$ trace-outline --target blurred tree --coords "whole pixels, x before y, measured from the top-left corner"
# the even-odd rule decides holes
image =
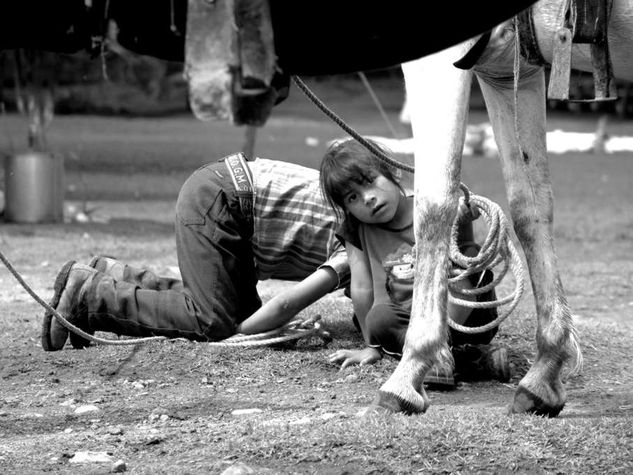
[[[53,119],[54,107],[53,97],[55,84],[54,66],[55,54],[43,51],[19,49],[13,51],[13,63],[15,99],[17,110],[28,117],[27,145],[29,149],[37,151],[47,151],[46,130]]]
[[[70,54],[23,50],[10,50],[0,51],[0,99],[9,111],[14,110],[27,113],[30,104],[34,106],[33,117],[39,117],[35,110],[46,111],[46,115],[40,113],[41,123],[45,123],[45,117],[50,117],[53,109],[58,113],[106,113],[153,114],[187,110],[186,84],[182,76],[182,63],[172,62],[134,53],[122,47],[113,35],[107,42],[101,55],[92,58],[86,51]]]

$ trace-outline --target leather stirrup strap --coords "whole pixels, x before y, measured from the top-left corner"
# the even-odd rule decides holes
[[[567,0],[566,13],[563,23],[555,33],[552,66],[548,91],[548,99],[569,100],[569,89],[571,65],[572,44],[590,44],[595,93],[595,98],[589,101],[604,101],[617,99],[617,95],[608,45],[608,22],[611,10],[612,0]]]

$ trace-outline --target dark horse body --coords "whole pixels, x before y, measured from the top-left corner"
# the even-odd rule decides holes
[[[530,0],[508,2],[501,0],[435,2],[431,5],[419,5],[408,0],[394,0],[386,4],[373,0],[324,0],[317,2],[290,0],[269,0],[279,68],[288,74],[305,75],[336,74],[388,67],[435,52],[486,31],[534,2]],[[184,61],[184,47],[187,22],[187,0],[66,0],[59,2],[40,0],[23,0],[12,3],[11,10],[0,17],[0,49],[29,48],[63,52],[72,52],[95,47],[94,40],[106,33],[108,19],[116,21],[119,29],[118,41],[125,47],[138,53],[176,61]],[[201,3],[214,4],[215,0],[196,0]]]

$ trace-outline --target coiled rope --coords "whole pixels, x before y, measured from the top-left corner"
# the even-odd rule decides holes
[[[209,342],[208,345],[219,347],[230,347],[234,346],[245,347],[251,347],[277,344],[293,340],[314,336],[320,337],[326,343],[332,340],[330,333],[325,330],[320,323],[321,315],[316,315],[305,320],[294,320],[281,327],[269,331],[251,335],[237,334],[218,342]]]
[[[477,256],[469,258],[460,252],[457,243],[458,227],[455,223],[452,228],[449,256],[452,262],[465,270],[452,269],[449,279],[449,301],[470,308],[487,308],[498,307],[509,303],[507,309],[494,320],[484,325],[476,327],[467,327],[457,323],[449,317],[448,323],[451,328],[469,334],[485,332],[497,326],[510,315],[518,303],[524,291],[524,272],[523,265],[516,248],[509,237],[509,228],[507,220],[499,205],[486,198],[471,194],[466,184],[460,183],[460,187],[464,195],[462,199],[465,205],[469,207],[474,215],[483,215],[489,229],[488,234]],[[380,149],[357,132],[320,100],[310,89],[301,78],[293,75],[293,81],[318,108],[349,135],[385,163],[395,168],[414,173],[414,167],[400,162],[388,156]],[[504,298],[485,302],[466,300],[460,297],[475,297],[496,287],[506,275],[508,270],[512,271],[516,283],[514,291]],[[457,284],[472,275],[494,267],[503,264],[503,268],[490,284],[472,289],[460,289]]]
[[[524,291],[525,282],[523,265],[518,252],[509,236],[509,223],[499,205],[484,197],[477,195],[470,195],[470,201],[469,206],[484,218],[488,227],[488,233],[478,254],[472,258],[460,253],[457,239],[458,235],[458,225],[452,226],[449,256],[452,262],[458,266],[450,271],[449,284],[449,301],[462,306],[472,308],[491,308],[509,304],[493,321],[478,327],[468,327],[457,323],[449,317],[448,322],[450,327],[461,332],[471,334],[484,332],[496,327],[508,317],[517,306]],[[513,291],[502,299],[481,302],[466,300],[459,297],[474,297],[485,293],[496,287],[505,277],[509,269],[514,276],[515,286]],[[491,283],[477,288],[465,289],[459,288],[458,283],[469,278],[472,274],[483,273],[487,269],[503,266]]]

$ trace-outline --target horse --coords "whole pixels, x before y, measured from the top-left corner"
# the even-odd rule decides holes
[[[546,136],[546,92],[543,60],[538,65],[521,55],[516,21],[503,23],[492,30],[489,41],[477,59],[465,70],[453,66],[475,49],[477,38],[430,56],[402,64],[414,138],[415,168],[425,173],[415,173],[415,227],[417,258],[413,309],[402,358],[394,372],[379,390],[373,405],[400,412],[422,413],[429,407],[429,400],[421,383],[432,362],[448,358],[445,335],[446,321],[448,246],[451,227],[460,193],[459,184],[468,102],[472,78],[476,77],[483,94],[498,146],[510,211],[515,231],[524,251],[533,291],[538,322],[536,333],[537,354],[533,364],[520,381],[509,412],[557,416],[566,403],[566,393],[562,378],[565,365],[570,364],[570,374],[581,369],[582,358],[577,335],[559,272],[553,234],[553,196],[547,159]],[[629,53],[633,33],[633,2],[629,0],[614,0],[608,27],[608,42],[614,77],[633,81],[633,56]],[[562,0],[542,0],[531,6],[531,17],[539,50],[545,63],[554,62],[553,51],[566,11]],[[571,53],[571,64],[574,69],[592,71],[590,45],[574,44]]]

